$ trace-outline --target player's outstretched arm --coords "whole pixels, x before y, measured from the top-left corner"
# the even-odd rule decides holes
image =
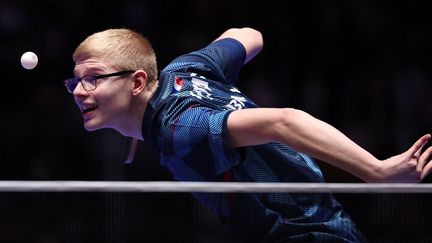
[[[417,182],[432,170],[431,165],[426,162],[431,153],[432,149],[428,149],[421,153],[423,147],[431,137],[429,134],[424,136],[409,150],[402,154],[383,161],[379,160],[367,151],[358,145],[334,127],[302,111],[290,108],[254,108],[235,111],[231,113],[227,121],[228,131],[227,144],[232,147],[237,147],[261,144],[271,142],[278,142],[286,144],[301,152],[340,168],[358,177],[367,182]]]
[[[214,41],[226,38],[231,38],[235,39],[241,43],[245,48],[246,52],[246,58],[244,63],[247,63],[261,51],[263,47],[263,41],[262,34],[258,31],[254,29],[247,27],[243,27],[245,28],[232,28],[227,30]]]

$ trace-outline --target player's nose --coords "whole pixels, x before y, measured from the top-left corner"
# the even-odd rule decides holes
[[[83,96],[88,94],[88,93],[83,87],[81,83],[79,82],[76,86],[73,91],[73,95],[76,96]]]

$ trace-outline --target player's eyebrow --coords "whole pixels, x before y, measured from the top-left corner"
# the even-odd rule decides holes
[[[105,72],[106,71],[101,68],[97,67],[91,67],[86,69],[84,70],[86,71],[84,71],[82,76],[80,77],[87,75],[89,75],[89,73],[101,72]],[[76,70],[73,71],[75,77],[78,77]]]

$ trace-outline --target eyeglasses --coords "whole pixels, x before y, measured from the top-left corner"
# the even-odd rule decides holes
[[[135,72],[131,70],[127,70],[125,71],[121,71],[107,74],[97,75],[86,75],[82,77],[73,78],[65,80],[64,83],[68,91],[68,92],[73,93],[73,92],[78,84],[80,82],[85,91],[91,91],[96,89],[97,87],[97,80],[100,79],[115,76],[120,76],[128,74]]]

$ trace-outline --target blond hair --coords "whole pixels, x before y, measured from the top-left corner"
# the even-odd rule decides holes
[[[119,29],[110,29],[95,33],[86,38],[76,49],[73,54],[73,58],[74,62],[85,59],[90,57],[105,58],[112,64],[121,71],[124,70],[143,70],[147,72],[149,81],[157,81],[157,70],[156,55],[149,41],[142,35],[129,29],[121,28]]]

